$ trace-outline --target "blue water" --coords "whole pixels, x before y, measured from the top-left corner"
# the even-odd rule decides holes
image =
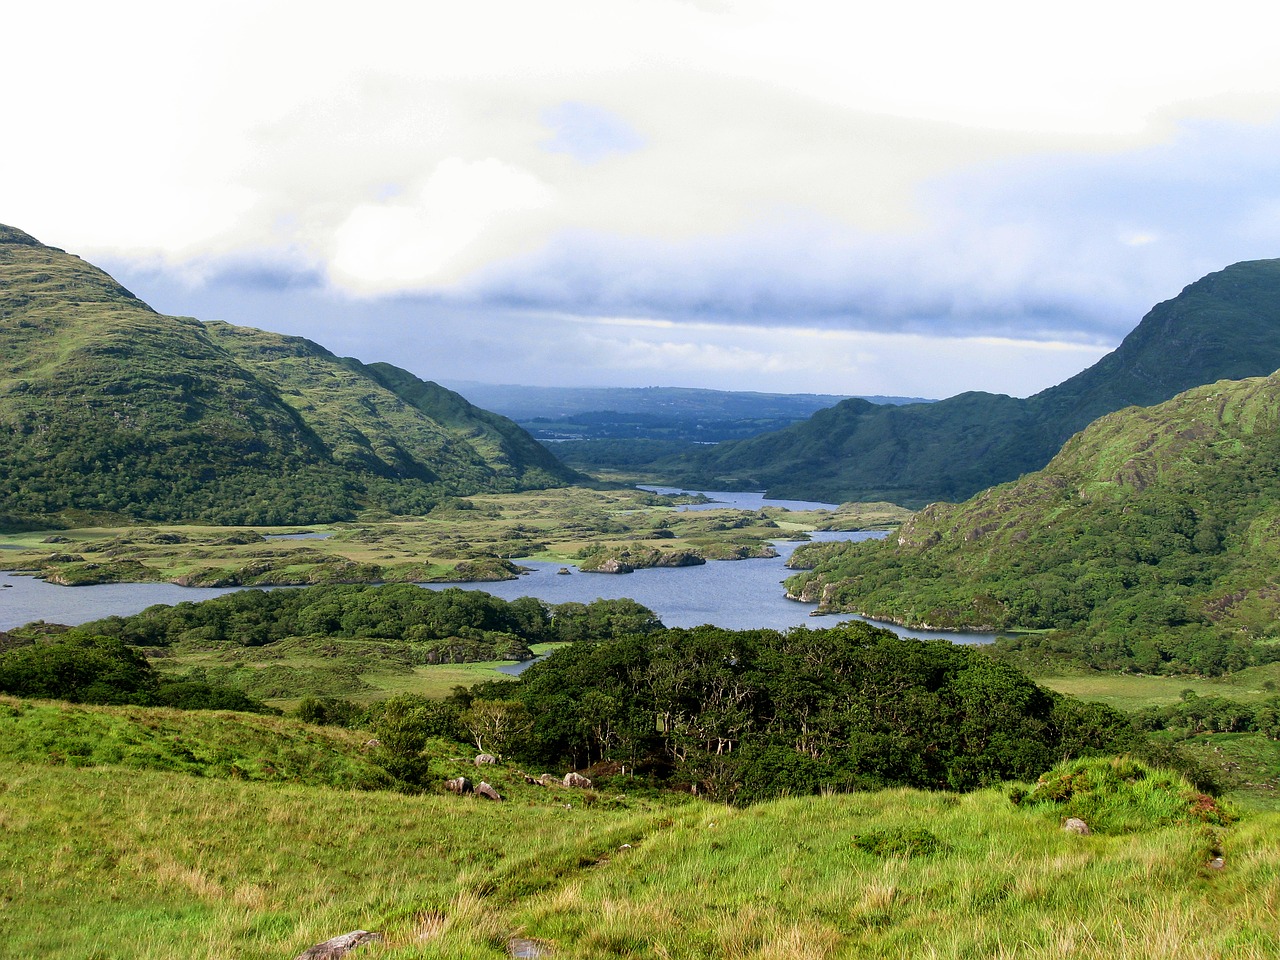
[[[174,605],[186,601],[197,601],[233,592],[234,588],[191,588],[168,584],[147,583],[135,584],[129,583],[68,587],[54,585],[31,577],[0,573],[0,631],[38,620],[69,625],[74,625],[110,616],[129,616],[157,603]]]
[[[781,582],[794,573],[783,564],[800,543],[777,541],[778,558],[711,562],[695,567],[641,569],[626,575],[582,573],[571,567],[572,575],[559,575],[560,563],[519,561],[535,571],[516,580],[485,584],[455,584],[465,589],[477,589],[508,600],[531,595],[550,603],[604,599],[632,598],[655,612],[667,627],[690,627],[708,624],[731,629],[810,627],[829,627],[848,619],[862,619],[849,615],[811,616],[816,605],[787,600]],[[994,634],[912,630],[880,623],[904,636],[926,639],[944,639],[967,644],[992,642]],[[862,540],[883,537],[883,532],[831,533],[818,532],[811,535],[814,540]],[[442,589],[449,584],[431,584],[429,588]]]
[[[678,509],[683,510],[736,509],[757,511],[764,507],[778,507],[795,511],[827,510],[835,511],[839,505],[829,503],[791,500],[766,499],[762,492],[691,491],[683,488],[648,485],[638,485],[640,489],[662,494],[687,494],[696,495],[701,493],[714,502],[682,505]]]
[[[708,624],[730,629],[824,627],[854,618],[848,615],[812,617],[814,605],[787,600],[781,582],[793,573],[783,564],[800,543],[793,541],[776,541],[777,558],[711,562],[694,567],[643,569],[624,575],[582,573],[570,566],[571,575],[559,575],[563,563],[522,561],[532,572],[510,582],[453,584],[464,589],[480,590],[507,600],[531,595],[549,603],[631,598],[654,611],[667,627],[689,627]],[[231,592],[233,588],[189,588],[168,584],[110,584],[64,588],[28,577],[0,574],[0,630],[38,620],[73,625],[113,615],[128,616],[153,605],[197,601]],[[795,501],[767,501],[758,493],[707,492],[718,504],[689,506],[689,510],[722,507],[755,510],[763,506],[786,506],[792,509],[835,509],[835,505]],[[993,634],[916,631],[884,624],[904,636],[976,644],[991,642]],[[878,532],[819,532],[811,534],[813,540],[862,540],[885,536]],[[432,585],[428,588],[441,589],[449,584]],[[656,488],[669,493],[673,488]]]

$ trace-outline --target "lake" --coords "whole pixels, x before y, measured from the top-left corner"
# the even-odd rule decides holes
[[[854,618],[848,615],[812,617],[813,605],[787,600],[781,582],[793,573],[783,564],[800,543],[793,541],[778,541],[778,558],[711,562],[693,567],[643,569],[624,575],[585,573],[557,574],[564,564],[554,562],[520,561],[532,571],[516,580],[492,583],[430,584],[430,590],[453,586],[486,592],[506,600],[531,595],[549,603],[630,597],[654,611],[668,627],[690,627],[709,624],[729,629],[823,627]],[[113,615],[128,616],[153,605],[197,601],[231,592],[234,588],[190,588],[167,584],[108,584],[74,587],[57,586],[31,578],[0,573],[0,630],[38,620],[73,625]],[[755,510],[763,506],[785,506],[791,509],[836,509],[832,504],[766,500],[754,493],[707,492],[718,504],[687,506],[688,510],[721,507]],[[976,644],[991,642],[993,634],[916,631],[881,623],[903,636]],[[813,540],[861,540],[885,536],[880,532],[835,533],[815,532]],[[673,488],[656,488],[671,493]]]

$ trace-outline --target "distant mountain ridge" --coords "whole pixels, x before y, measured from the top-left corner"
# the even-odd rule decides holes
[[[770,495],[835,501],[886,500],[915,508],[936,500],[959,501],[986,487],[1043,467],[1066,439],[1098,417],[1130,405],[1154,405],[1197,385],[1269,374],[1280,368],[1280,259],[1240,262],[1190,284],[1178,297],[1155,306],[1115,351],[1078,375],[1025,400],[974,391],[926,405],[880,406],[849,399],[786,430],[720,445],[660,465],[679,482],[723,488],[766,489]]]
[[[443,496],[562,485],[581,478],[509,420],[476,408],[457,395],[387,364],[369,365],[335,355],[308,340],[241,327],[158,314],[99,269],[10,226],[0,229],[0,523],[30,525],[94,516],[229,523],[306,523],[350,517],[362,508],[422,512]]]
[[[607,411],[614,412],[723,418],[806,416],[850,398],[850,395],[723,390],[682,387],[545,387],[444,379],[443,384],[466,395],[487,408],[522,422],[537,418],[552,418]],[[891,404],[928,403],[926,398],[890,396],[869,396],[860,398],[874,403]]]

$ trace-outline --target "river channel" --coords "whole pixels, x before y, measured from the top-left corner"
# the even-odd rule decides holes
[[[708,624],[731,629],[810,627],[832,626],[850,616],[810,616],[815,606],[787,600],[781,582],[791,574],[784,564],[799,542],[778,541],[778,558],[711,562],[693,567],[645,569],[622,575],[582,573],[570,565],[568,575],[558,573],[565,565],[549,562],[519,561],[531,571],[516,580],[491,583],[431,584],[431,590],[452,586],[480,590],[505,599],[534,596],[548,603],[629,597],[653,610],[668,627],[689,627]],[[145,583],[62,587],[29,577],[0,574],[0,630],[38,620],[73,625],[112,615],[128,616],[152,605],[196,601],[233,591],[225,588],[190,588],[169,584]],[[715,504],[691,505],[689,509],[724,507],[755,510],[763,506],[781,506],[793,509],[835,509],[829,504],[765,500],[758,494],[707,492]],[[918,631],[882,624],[905,636],[973,644],[991,642],[992,634]],[[814,540],[862,540],[885,535],[872,532],[842,533],[812,533]]]

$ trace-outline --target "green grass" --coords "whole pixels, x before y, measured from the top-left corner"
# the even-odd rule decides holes
[[[607,796],[565,808],[567,792],[534,792],[500,804],[447,796],[412,797],[187,777],[163,773],[3,764],[0,816],[6,850],[0,868],[6,899],[0,929],[8,956],[250,958],[293,956],[311,944],[355,928],[381,931],[387,943],[361,949],[362,957],[500,958],[514,935],[544,941],[560,956],[580,958],[890,958],[1069,957],[1270,958],[1280,951],[1280,817],[1256,814],[1225,832],[1225,870],[1207,870],[1204,836],[1194,827],[1165,827],[1119,836],[1073,837],[1060,831],[1057,817],[1017,810],[995,790],[964,796],[907,791],[785,800],[739,811],[700,803],[665,808]],[[913,829],[924,822],[941,843],[938,853],[907,858],[863,853],[852,841],[860,833]]]
[[[369,735],[330,727],[313,727],[288,719],[227,712],[187,711],[160,708],[87,706],[24,700],[0,695],[0,761],[75,767],[108,766],[177,772],[196,776],[367,788],[390,785],[390,779],[367,758],[364,744]]]
[[[1235,802],[1246,809],[1280,812],[1280,743],[1252,733],[1222,733],[1196,736],[1184,742],[1181,747],[1184,752],[1208,767],[1217,771],[1224,782],[1231,787],[1227,795]]]
[[[542,941],[563,957],[686,960],[814,958],[1270,958],[1280,949],[1280,814],[1249,813],[1227,827],[1197,820],[1194,792],[1178,779],[1104,761],[1088,765],[1098,800],[1081,808],[1027,799],[1015,808],[1005,787],[963,795],[906,790],[786,799],[738,810],[676,795],[535,787],[501,764],[478,773],[463,756],[432,755],[437,781],[463,773],[492,782],[504,796],[502,804],[432,791],[416,796],[361,789],[331,773],[363,764],[363,735],[255,716],[29,703],[0,699],[0,942],[5,956],[252,959],[294,956],[312,944],[353,929],[379,930],[387,941],[361,950],[368,958],[501,958],[514,936]],[[1063,817],[1083,810],[1099,829],[1087,838],[1060,830]],[[310,774],[286,774],[279,757],[311,757]],[[173,764],[198,744],[208,755],[201,764]],[[864,842],[868,838],[922,838],[929,843]],[[1067,768],[1078,800],[1090,794]],[[215,757],[238,749],[236,767]],[[1062,794],[1049,777],[1040,794]],[[1221,852],[1225,869],[1207,866]]]
[[[1150,706],[1161,706],[1177,702],[1184,691],[1190,690],[1198,696],[1219,696],[1249,702],[1263,699],[1275,694],[1263,688],[1254,671],[1246,671],[1234,676],[1214,679],[1189,676],[1164,676],[1098,672],[1064,672],[1060,674],[1034,677],[1038,683],[1056,691],[1086,700],[1097,701],[1122,710],[1133,710]]]

